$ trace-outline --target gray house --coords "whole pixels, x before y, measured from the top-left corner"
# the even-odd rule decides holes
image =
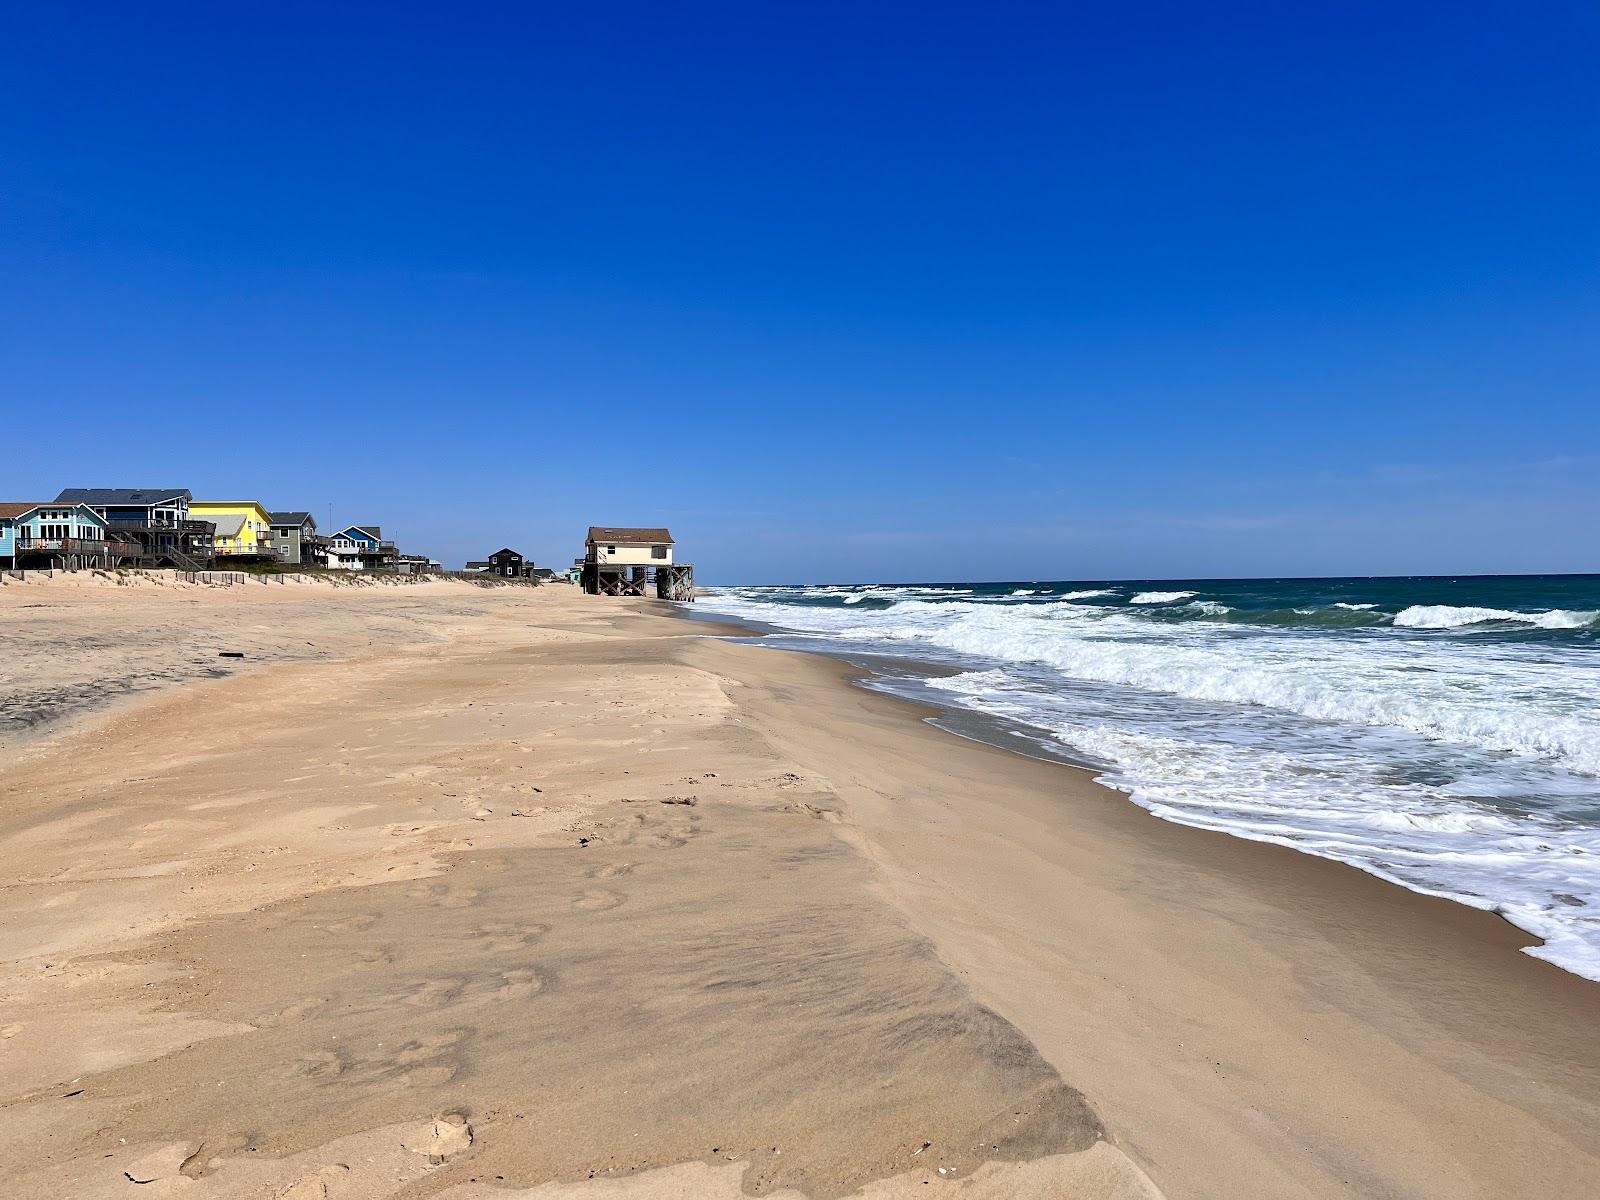
[[[278,557],[281,562],[294,565],[326,566],[326,540],[316,534],[316,522],[309,511],[270,512],[270,524]]]

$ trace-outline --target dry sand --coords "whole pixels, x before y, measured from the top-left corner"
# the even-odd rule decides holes
[[[834,662],[725,642],[653,605],[585,598],[562,586],[486,590],[455,582],[363,589],[116,586],[82,581],[0,587],[3,702],[19,693],[0,791],[0,1179],[17,1196],[371,1197],[1064,1196],[1591,1196],[1600,1166],[1600,989],[1515,952],[1521,936],[1492,917],[1413,896],[1334,864],[1157,822],[1078,772],[963,741],[919,722],[914,707],[853,688]],[[216,650],[247,650],[214,678]]]

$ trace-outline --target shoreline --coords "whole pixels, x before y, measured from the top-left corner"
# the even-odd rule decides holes
[[[1302,853],[1158,820],[1074,766],[947,735],[916,703],[855,685],[846,662],[693,634],[670,606],[598,600],[555,588],[509,598],[441,587],[426,600],[437,641],[394,641],[385,610],[339,599],[294,611],[350,632],[351,658],[275,664],[197,687],[172,686],[40,740],[0,783],[0,850],[19,885],[5,893],[7,1027],[0,1045],[0,1160],[28,1165],[10,1181],[37,1197],[125,1195],[122,1171],[195,1196],[542,1196],[931,1195],[957,1177],[964,1195],[1204,1196],[1582,1196],[1600,1169],[1600,988],[1522,953],[1507,922]],[[1034,1113],[1014,1137],[986,1124],[998,1112]]]
[[[1329,1174],[1388,1158],[1376,1177],[1419,1194],[1511,1194],[1528,1179],[1544,1179],[1544,1195],[1580,1195],[1600,1165],[1594,1118],[1600,1116],[1599,985],[1516,951],[1535,940],[1493,914],[1410,891],[1339,862],[1158,819],[1094,780],[1089,771],[946,735],[916,703],[852,685],[853,666],[802,651],[772,650],[773,656],[804,659],[856,695],[851,722],[806,726],[783,748],[801,758],[830,759],[848,731],[884,734],[849,760],[866,778],[844,791],[869,856],[891,874],[891,894],[983,1000],[1020,1027],[1134,1144],[1164,1146],[1143,1164],[1152,1167],[1181,1146],[1187,1163],[1254,1160],[1251,1188],[1228,1170],[1207,1182],[1154,1177],[1170,1195],[1321,1195]],[[1504,1131],[1448,1140],[1412,1112],[1419,1090],[1436,1107],[1448,1093],[1459,1123],[1483,1122],[1483,1112],[1566,1092],[1527,1111],[1522,1155]],[[1527,1144],[1552,1134],[1588,1163],[1562,1182]],[[962,803],[928,801],[937,774],[922,764],[963,762]],[[1313,1162],[1261,1163],[1262,1133],[1287,1151],[1297,1138],[1316,1142]],[[1229,1119],[1205,1126],[1222,1096],[1267,1129],[1246,1134]],[[1140,1062],[1154,1031],[1175,1061]],[[1130,1038],[1118,1018],[1132,999],[1144,1037]],[[1517,1078],[1524,1064],[1563,1064],[1545,1078]],[[1065,988],[1083,1010],[1064,1015],[1050,997]],[[1092,1042],[1123,1046],[1124,1053],[1084,1055],[1085,1030]],[[1129,947],[1122,935],[1132,917],[1147,946]],[[945,830],[986,835],[986,846],[969,846]],[[808,668],[779,671],[790,694]],[[1232,1071],[1251,1085],[1215,1088]],[[1269,1166],[1290,1168],[1262,1187]],[[895,810],[916,796],[914,814]]]
[[[695,620],[730,625],[730,635],[758,646],[766,636],[798,643],[787,646],[776,640],[764,648],[815,656],[843,663],[850,668],[849,682],[858,688],[908,704],[925,723],[948,734],[1003,752],[1087,773],[1095,784],[1158,820],[1203,832],[1272,846],[1355,870],[1413,895],[1446,901],[1496,918],[1514,930],[1519,949],[1544,945],[1543,937],[1520,926],[1491,904],[1476,905],[1452,893],[1414,886],[1362,864],[1309,851],[1293,843],[1266,837],[1253,837],[1232,829],[1214,829],[1152,812],[1129,791],[1101,778],[1110,769],[1073,758],[1065,746],[1058,752],[1048,743],[1049,730],[941,700],[937,695],[908,694],[893,687],[895,676],[916,679],[959,675],[961,668],[911,657],[895,658],[805,644],[806,635],[723,614],[707,618],[678,609],[677,614]],[[1563,972],[1600,986],[1600,982],[1554,963]],[[893,666],[901,668],[897,673],[884,668]]]
[[[1029,926],[1027,951],[998,951],[977,912],[1042,857],[1083,862],[1086,834],[1106,840],[1121,898],[1146,889],[1162,920],[1182,920],[1184,897],[1164,884],[1127,876],[1129,859],[1158,879],[1178,871],[1204,887],[1205,923],[1219,942],[1197,957],[1186,935],[1163,930],[1171,958],[1199,957],[1193,982],[1207,991],[1209,980],[1239,973],[1246,942],[1255,965],[1243,971],[1246,981],[1284,972],[1292,978],[1281,997],[1288,1019],[1327,1022],[1326,1008],[1343,1010],[1343,1038],[1366,1034],[1375,1042],[1359,1074],[1367,1089],[1385,1072],[1394,1122],[1402,1122],[1420,1052],[1441,1055],[1440,1075],[1472,1092],[1491,1081],[1508,1085],[1525,1063],[1557,1063],[1582,1100],[1564,1117],[1559,1104],[1545,1111],[1572,1136],[1600,1114],[1600,1049],[1590,1031],[1600,1026],[1600,985],[1520,950],[1541,940],[1490,911],[1407,888],[1338,860],[1159,818],[1095,778],[1096,770],[947,730],[935,721],[944,709],[860,683],[872,673],[837,655],[763,646],[775,658],[806,660],[860,698],[850,709],[886,727],[892,741],[914,736],[921,752],[892,758],[909,780],[899,786],[927,795],[913,762],[998,756],[992,773],[1016,782],[1015,789],[986,787],[983,829],[1011,825],[1005,867],[972,868],[966,850],[935,835],[909,839],[884,800],[894,773],[867,750],[859,758],[870,777],[856,797],[874,810],[868,854],[897,875],[896,898],[985,1001],[1024,1030],[1061,1070],[1100,1102],[1122,1091],[1127,1058],[1107,1062],[1099,1079],[1087,1077],[1054,1052],[1074,1045],[1082,1029],[1065,1030],[1037,995],[1088,964],[1098,974],[1118,948],[1106,932],[1116,921],[1076,929],[1099,947],[1089,955],[1051,932],[1030,905],[1048,905],[1046,887],[1072,887],[1067,874],[1036,869],[1041,886],[1007,914],[1009,935]],[[1250,1073],[1291,1095],[1299,1072],[1258,1053],[1258,1000],[1245,981],[1242,994],[1228,987],[1227,1018],[1207,1024],[1202,1062],[1250,1064]],[[821,730],[808,722],[809,758],[832,759],[825,746],[860,734],[860,721]],[[947,801],[918,819],[967,831],[979,823]],[[1177,1086],[1173,1072],[1159,1071],[1140,1101],[1127,1104],[1131,1124],[1155,1105],[1149,1094]],[[944,886],[958,873],[970,877],[966,896],[943,896],[924,877],[937,869]],[[1459,1194],[1503,1194],[1483,1185],[1488,1168],[1458,1178]],[[1171,1046],[1195,1035],[1188,1015],[1168,1012]],[[1600,1172],[1600,1137],[1585,1133],[1574,1140]],[[1419,1137],[1401,1155],[1424,1161],[1436,1147],[1432,1137]],[[1271,1189],[1247,1194],[1294,1195],[1305,1181],[1285,1176]],[[1139,985],[1122,979],[1098,989],[1097,1005]],[[1196,1195],[1237,1194],[1238,1180],[1219,1181]],[[1231,1130],[1218,1128],[1192,1146],[1225,1142]],[[934,743],[943,741],[969,749],[943,757]],[[1430,1195],[1426,1172],[1417,1171],[1410,1185]],[[1275,1052],[1293,1054],[1296,1038],[1286,1034]],[[1374,1126],[1365,1132],[1377,1144],[1391,1132]],[[1530,1158],[1524,1179],[1540,1178],[1540,1166]],[[1450,1155],[1457,1164],[1470,1154],[1463,1144]],[[1518,1187],[1508,1171],[1505,1195]],[[1568,1194],[1549,1180],[1549,1195]],[[1349,1069],[1326,1069],[1325,1081]]]
[[[1053,685],[1027,674],[1028,660],[952,649],[958,642],[901,643],[904,630],[874,635],[867,627],[836,633],[827,621],[779,625],[763,611],[761,620],[730,612],[720,616],[745,625],[746,636],[776,647],[862,664],[869,670],[861,686],[933,708],[937,727],[1000,749],[1088,770],[1105,787],[1160,820],[1270,845],[1345,865],[1418,895],[1442,899],[1495,916],[1517,929],[1528,952],[1588,981],[1600,982],[1591,921],[1582,916],[1595,901],[1583,878],[1544,884],[1544,873],[1560,869],[1534,852],[1565,850],[1578,872],[1593,838],[1568,837],[1557,820],[1513,830],[1507,821],[1520,811],[1510,804],[1486,818],[1484,827],[1509,830],[1496,842],[1486,833],[1481,844],[1450,840],[1448,834],[1477,828],[1475,813],[1448,806],[1438,811],[1407,796],[1403,785],[1390,797],[1391,779],[1419,781],[1415,759],[1388,758],[1339,746],[1332,757],[1298,759],[1297,770],[1324,779],[1344,779],[1344,786],[1300,791],[1291,771],[1278,769],[1275,795],[1251,777],[1253,763],[1238,752],[1251,742],[1236,743],[1207,729],[1194,736],[1179,722],[1109,722],[1103,739],[1095,711],[1075,713],[1070,699],[1055,708]],[[1184,713],[1196,693],[1152,690],[1130,692],[1151,713]],[[974,700],[958,679],[947,693],[939,680],[966,673],[1002,675],[992,706],[987,682]],[[1497,851],[1512,864],[1499,872],[1475,863],[1474,851]],[[1189,773],[1176,759],[1180,747],[1204,765]],[[1134,733],[1131,755],[1116,744],[1131,729]],[[1284,731],[1268,725],[1269,734],[1284,744]],[[1137,741],[1152,728],[1161,735]],[[1229,786],[1246,775],[1244,788]]]

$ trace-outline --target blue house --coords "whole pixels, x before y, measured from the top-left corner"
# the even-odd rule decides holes
[[[110,529],[106,519],[85,503],[37,502],[0,503],[0,557],[12,568],[64,569],[105,568],[138,558],[142,549],[138,542]]]
[[[361,570],[393,570],[397,562],[398,554],[395,542],[383,539],[380,526],[368,524],[347,526],[329,538],[327,550],[329,568]]]

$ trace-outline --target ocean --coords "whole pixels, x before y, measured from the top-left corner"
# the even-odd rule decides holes
[[[1600,981],[1600,576],[1019,582],[909,586],[758,586],[704,589],[696,609],[759,624],[764,639],[785,646],[941,669],[880,671],[868,685],[984,717],[1022,748],[1093,767],[1104,782],[1160,818],[1277,844],[1354,865],[1407,888],[1494,911],[1545,942],[1528,951],[1579,975]]]

